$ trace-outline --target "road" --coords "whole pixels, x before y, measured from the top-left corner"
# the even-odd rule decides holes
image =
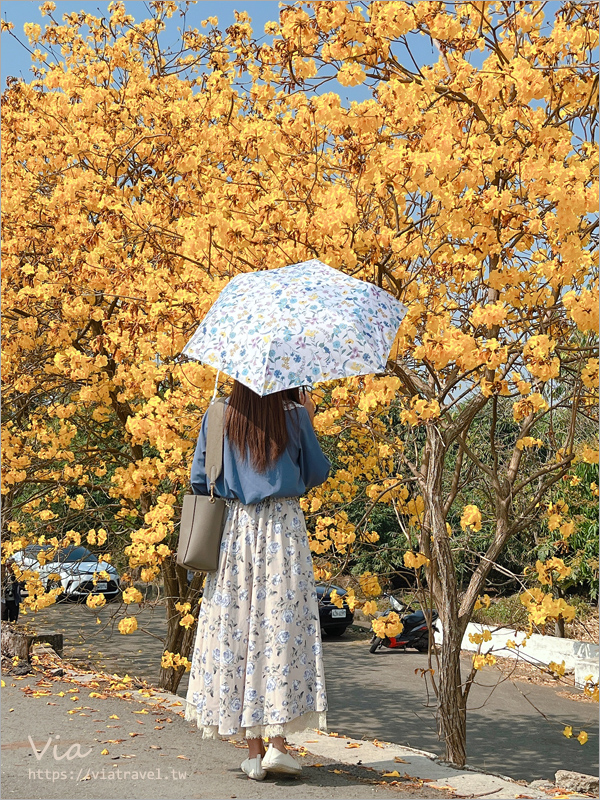
[[[359,765],[349,765],[343,761],[344,742],[336,740],[336,758],[316,757],[302,749],[295,753],[303,765],[302,776],[297,779],[273,775],[263,782],[250,781],[242,772],[239,765],[246,754],[244,745],[221,741],[203,740],[179,714],[179,709],[170,709],[161,704],[151,705],[114,697],[90,698],[88,685],[74,686],[59,679],[39,680],[39,675],[14,678],[8,674],[2,692],[2,797],[21,800],[185,800],[242,798],[246,800],[385,800],[428,800],[432,791],[413,779],[404,779],[391,786],[385,785],[392,779]],[[451,798],[450,792],[435,790],[437,800]]]
[[[541,778],[551,779],[557,769],[570,769],[589,774],[598,774],[598,708],[596,704],[576,701],[560,696],[561,687],[539,686],[517,681],[499,682],[501,674],[492,667],[480,673],[480,685],[474,686],[469,699],[468,724],[468,762],[474,767],[528,781]],[[339,639],[323,639],[329,705],[328,718],[329,729],[353,737],[395,742],[443,755],[443,748],[436,734],[434,699],[428,705],[424,681],[419,671],[427,666],[427,657],[414,651],[383,650],[374,655],[369,654],[367,632],[354,628]],[[32,621],[37,627],[63,633],[65,638],[65,658],[85,659],[109,672],[128,673],[152,682],[158,674],[162,645],[158,638],[165,633],[164,609],[144,610],[139,617],[139,631],[123,637],[109,621],[119,608],[115,603],[93,613],[84,606],[62,603],[19,621]],[[589,735],[589,742],[582,747],[575,739],[567,739],[561,734],[565,725],[572,725],[576,735],[583,728]],[[178,692],[184,696],[187,682],[185,677]]]

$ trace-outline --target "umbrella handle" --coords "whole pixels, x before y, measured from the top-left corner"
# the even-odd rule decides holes
[[[219,379],[220,370],[217,370],[215,381],[213,395],[209,405],[212,405],[215,401],[217,396],[218,384],[218,377]]]

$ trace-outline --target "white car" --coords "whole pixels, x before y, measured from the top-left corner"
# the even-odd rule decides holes
[[[48,551],[54,549],[49,545],[29,545],[25,549],[14,554],[13,559],[21,568],[35,570],[48,590],[61,583],[63,590],[61,597],[85,600],[90,593],[95,594],[103,593],[108,601],[116,598],[120,590],[120,577],[116,568],[107,562],[98,560],[98,557],[82,546],[69,546],[56,551],[52,560],[43,564],[39,564],[38,555],[42,550]],[[109,577],[97,575],[104,571]]]

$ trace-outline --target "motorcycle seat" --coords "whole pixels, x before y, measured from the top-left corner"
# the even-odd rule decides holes
[[[421,624],[426,620],[422,611],[418,611],[410,614],[403,618],[402,622],[403,622],[405,630],[409,628],[417,626]]]
[[[404,626],[404,630],[406,631],[411,628],[419,626],[425,623],[425,614],[421,611],[417,611],[408,615],[402,619]],[[433,609],[432,616],[432,621],[435,622],[438,618],[438,613]]]

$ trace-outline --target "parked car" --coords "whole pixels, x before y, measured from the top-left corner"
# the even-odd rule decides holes
[[[329,636],[341,636],[345,631],[353,622],[354,615],[345,601],[340,609],[331,602],[331,593],[334,589],[340,597],[346,596],[346,591],[342,588],[332,584],[317,582],[316,586],[319,608],[319,614],[321,629]]]
[[[14,554],[13,559],[23,569],[32,569],[38,573],[47,590],[55,587],[60,583],[63,588],[62,598],[77,600],[85,600],[90,593],[95,594],[103,593],[108,601],[118,597],[120,589],[120,576],[115,567],[107,562],[98,560],[98,557],[83,546],[70,546],[56,550],[50,561],[40,564],[39,553],[43,550],[47,552],[54,550],[51,545],[29,545],[25,549]],[[94,584],[95,575],[103,571],[107,573],[108,579],[103,576],[98,577]]]

